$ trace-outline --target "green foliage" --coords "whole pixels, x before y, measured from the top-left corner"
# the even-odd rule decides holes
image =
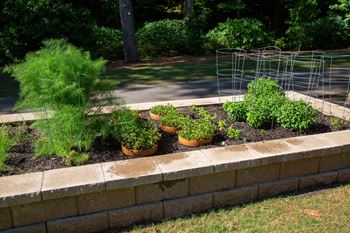
[[[134,119],[130,118],[127,122],[125,119],[125,121],[115,124],[114,128],[113,135],[121,144],[129,149],[140,150],[152,148],[153,146],[157,144],[161,136],[156,125],[143,119],[139,118]]]
[[[231,139],[237,140],[241,139],[241,130],[237,129],[235,129],[232,125],[228,128],[227,133],[227,137],[229,137]]]
[[[112,28],[106,27],[95,27],[94,32],[94,41],[95,45],[91,50],[93,51],[93,55],[96,57],[101,57],[111,59],[119,59],[123,57],[123,47],[122,34],[120,30]]]
[[[55,155],[62,157],[67,164],[80,164],[87,160],[88,158],[85,152],[91,148],[94,140],[98,135],[93,129],[89,128],[89,120],[85,113],[85,108],[79,108],[68,106],[60,108],[60,111],[55,112],[51,118],[37,121],[32,124],[32,128],[39,130],[39,136],[35,143],[35,153],[40,156]]]
[[[277,81],[270,78],[258,78],[248,84],[248,91],[244,98],[244,104],[247,108],[246,119],[250,126],[254,128],[260,128],[265,124],[271,121],[275,118],[275,113],[278,108],[283,104],[286,99],[285,95],[282,88]]]
[[[224,120],[219,120],[217,123],[218,129],[220,130],[224,130],[226,128],[227,124],[228,123]]]
[[[181,113],[177,113],[175,112],[172,114],[167,114],[163,116],[160,120],[160,123],[165,126],[174,127],[182,127],[182,125],[186,124],[186,122],[190,120],[190,118]]]
[[[276,114],[278,123],[280,123],[283,127],[294,130],[299,132],[303,132],[308,129],[311,125],[315,123],[316,119],[316,112],[311,106],[304,102],[305,101],[299,100],[301,101],[285,101],[285,103],[278,109]]]
[[[257,97],[257,98],[269,96],[284,96],[284,92],[282,87],[278,84],[278,81],[271,78],[266,78],[262,77],[252,81],[248,84],[248,95],[253,95]]]
[[[346,121],[342,119],[334,117],[332,117],[330,121],[330,125],[333,130],[338,130],[342,129],[348,125],[349,123]]]
[[[86,106],[90,96],[94,92],[99,81],[100,74],[106,62],[101,59],[95,61],[91,60],[89,52],[82,52],[78,49],[62,40],[49,40],[44,42],[44,47],[36,52],[30,53],[26,56],[25,61],[17,65],[7,67],[7,71],[14,75],[20,84],[20,100],[18,106],[25,108],[42,108],[54,110],[60,109],[63,106]]]
[[[22,59],[27,52],[37,50],[40,46],[42,41],[51,38],[67,38],[70,42],[86,49],[89,48],[94,35],[93,30],[96,24],[90,13],[90,10],[82,7],[74,7],[72,3],[60,0],[56,1],[38,0],[29,1],[25,0],[1,0],[0,5],[0,36],[0,63],[7,63],[17,59]]]
[[[121,108],[117,110],[112,113],[112,125],[121,124],[125,124],[132,123],[138,119],[139,117],[138,111],[137,110],[133,110],[125,107],[121,107]]]
[[[237,121],[245,121],[247,117],[247,108],[244,103],[245,102],[226,102],[223,104],[223,108],[227,113],[232,120]]]
[[[138,30],[137,34],[138,46],[140,54],[145,57],[173,56],[181,54],[185,54],[189,48],[189,41],[188,29],[184,20],[171,20],[167,19],[154,22],[146,22],[144,26]]]
[[[200,117],[206,119],[210,120],[214,120],[218,117],[217,116],[216,114],[212,114],[203,107],[195,106],[197,105],[192,105],[191,108],[192,111],[197,112]]]
[[[204,140],[212,138],[215,134],[217,127],[213,122],[207,119],[203,118],[200,119],[187,121],[182,127],[182,130],[179,131],[179,135],[183,138],[189,140]]]
[[[170,112],[178,112],[177,108],[172,105],[168,104],[166,105],[157,105],[153,107],[152,107],[150,111],[155,114],[163,116]]]
[[[17,135],[11,135],[9,131],[9,127],[5,126],[0,126],[0,171],[4,169],[6,167],[5,164],[5,163],[7,159],[9,150],[19,142],[19,137],[18,139]]]
[[[267,31],[264,26],[259,20],[246,18],[244,19],[228,19],[225,23],[221,23],[215,28],[208,32],[207,36],[208,42],[207,48],[215,49],[224,47],[233,48],[237,48],[250,49],[267,45],[271,44],[271,35]]]

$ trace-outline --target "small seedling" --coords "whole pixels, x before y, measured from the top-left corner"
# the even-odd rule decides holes
[[[241,139],[241,130],[237,129],[235,129],[232,125],[228,128],[227,133],[227,135],[230,139],[237,140]]]
[[[218,129],[220,130],[224,130],[226,128],[227,124],[226,120],[219,120],[217,124],[218,125]]]

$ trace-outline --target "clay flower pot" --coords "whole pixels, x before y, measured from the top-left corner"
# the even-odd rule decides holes
[[[154,146],[148,149],[141,150],[137,150],[129,149],[124,146],[122,146],[122,151],[125,155],[132,156],[147,156],[152,155],[157,152],[158,146],[159,145],[154,145]]]
[[[197,147],[202,145],[206,145],[212,143],[212,138],[203,140],[189,140],[182,138],[179,134],[178,139],[179,143],[183,145],[193,147]]]
[[[178,131],[182,128],[178,127],[172,127],[164,125],[160,125],[160,127],[162,130],[163,131],[170,134],[176,134],[177,132]]]
[[[152,120],[159,121],[161,116],[157,114],[155,114],[150,111],[150,113],[149,111],[150,117]]]

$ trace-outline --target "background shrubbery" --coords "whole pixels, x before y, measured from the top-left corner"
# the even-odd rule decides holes
[[[135,24],[135,28],[138,33],[138,43],[143,57],[164,56],[169,56],[181,54],[205,54],[212,53],[216,47],[235,47],[249,49],[256,47],[271,45],[276,45],[286,49],[322,49],[345,48],[350,46],[350,4],[348,0],[314,0],[310,1],[300,0],[266,1],[253,0],[249,1],[231,1],[227,0],[209,1],[195,0],[193,15],[184,17],[181,8],[181,1],[171,1],[140,0],[133,1]],[[0,5],[0,65],[23,59],[26,53],[39,49],[43,40],[50,39],[64,39],[78,47],[90,51],[92,58],[101,56],[107,59],[117,59],[122,57],[122,52],[121,28],[118,5],[118,1],[112,0],[95,1],[49,0],[1,0]]]

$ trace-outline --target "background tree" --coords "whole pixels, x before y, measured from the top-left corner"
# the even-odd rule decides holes
[[[123,36],[124,58],[126,62],[137,62],[139,59],[139,57],[137,49],[136,39],[134,26],[133,13],[132,4],[131,0],[119,0],[119,6]]]

